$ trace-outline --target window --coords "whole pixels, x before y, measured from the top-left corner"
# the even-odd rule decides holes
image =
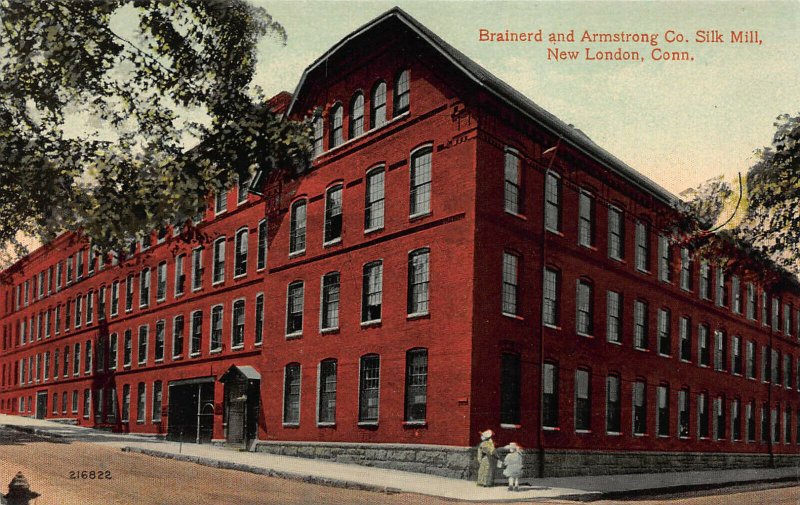
[[[82,317],[83,299],[79,294],[75,300],[75,327],[77,328],[81,326],[82,322]],[[34,331],[35,328],[32,316],[29,324],[30,332],[30,336],[29,340],[32,342],[33,341]]]
[[[779,406],[775,406],[771,411],[771,419],[770,424],[772,435],[771,441],[776,444],[779,440],[779,424],[778,420],[779,416],[779,410],[780,410]]]
[[[283,424],[294,425],[298,425],[300,420],[300,405],[301,383],[301,368],[299,363],[292,363],[285,366],[284,391]]]
[[[780,355],[778,350],[772,349],[771,354],[771,362],[770,360],[771,368],[770,379],[771,383],[776,385],[780,385],[779,369],[780,363]]]
[[[698,357],[700,366],[709,367],[710,362],[709,327],[705,324],[700,324],[698,327]]]
[[[251,182],[249,176],[241,176],[241,175],[237,177],[237,206],[247,202],[248,198],[248,190]]]
[[[57,292],[61,290],[62,285],[63,271],[63,264],[64,263],[60,262],[56,265],[56,290]],[[17,296],[17,301],[19,298],[19,296]],[[17,302],[17,309],[19,308]]]
[[[336,422],[336,400],[337,378],[337,361],[334,359],[327,359],[320,362],[319,375],[319,384],[318,389],[319,393],[318,402],[318,424],[332,424]]]
[[[606,381],[606,429],[607,433],[616,434],[621,432],[621,420],[620,385],[620,378],[615,375],[608,375]]]
[[[555,327],[559,325],[560,313],[559,307],[560,291],[560,271],[545,267],[543,283],[543,321],[545,325]]]
[[[366,232],[383,228],[384,224],[384,207],[385,203],[384,184],[384,169],[381,166],[368,172],[366,176],[365,203],[365,220],[364,227]]]
[[[772,321],[771,326],[774,332],[779,332],[780,330],[779,320],[780,314],[779,316],[780,308],[780,300],[776,297],[772,297]]]
[[[324,149],[323,145],[324,129],[324,123],[322,117],[319,116],[314,119],[313,124],[313,156],[316,157],[322,154]]]
[[[595,204],[593,195],[581,189],[579,196],[579,211],[578,234],[578,243],[583,246],[588,247],[594,246],[594,224]]]
[[[76,275],[77,279],[82,279],[84,272],[84,266],[83,261],[84,253],[83,249],[76,254]]]
[[[199,355],[201,351],[202,329],[202,311],[199,310],[192,313],[192,325],[191,329],[190,352],[191,357]]]
[[[689,251],[686,247],[680,249],[681,256],[680,265],[680,285],[683,290],[690,291],[693,289],[692,282],[692,262]]]
[[[112,333],[109,338],[109,343],[108,366],[109,370],[116,370],[117,366],[118,358],[118,337],[117,333]]]
[[[737,398],[731,401],[731,437],[734,442],[742,439],[742,410],[741,401]]]
[[[671,314],[669,309],[665,308],[660,308],[658,312],[658,351],[661,356],[670,356],[672,351],[671,334]]]
[[[621,343],[622,335],[622,295],[617,292],[609,290],[607,293],[607,340],[610,342]]]
[[[500,421],[501,425],[519,425],[520,421],[521,367],[520,356],[516,354],[503,353],[501,357],[500,400]]]
[[[106,363],[107,345],[105,336],[101,335],[98,338],[96,350],[96,370],[101,371],[105,370]]]
[[[74,343],[73,364],[73,375],[75,376],[79,375],[80,371],[81,349],[81,343]],[[33,371],[32,368],[32,363],[29,363],[29,367],[31,370],[31,376]]]
[[[172,344],[172,357],[175,358],[179,357],[183,354],[184,324],[184,318],[182,314],[174,317],[173,321]]]
[[[394,97],[394,116],[398,116],[408,111],[409,109],[410,100],[409,71],[407,70],[402,70],[395,80]]]
[[[577,280],[576,295],[576,305],[577,309],[576,320],[576,330],[579,335],[593,335],[593,289],[591,283],[583,279]]]
[[[559,410],[558,395],[558,369],[556,364],[545,362],[543,370],[543,384],[542,425],[546,428],[558,428],[558,414]]]
[[[697,396],[698,424],[698,438],[709,438],[709,425],[708,396],[706,393],[699,393]]]
[[[657,405],[656,405],[658,417],[656,417],[656,429],[659,437],[669,437],[669,386],[661,384],[656,390],[656,397]]]
[[[322,296],[321,319],[321,330],[329,330],[338,328],[339,322],[339,304],[340,276],[339,272],[331,272],[322,277]]]
[[[686,316],[682,316],[679,321],[680,343],[680,359],[683,361],[690,362],[692,358],[691,355],[692,344],[691,339],[691,319]]]
[[[379,127],[386,123],[386,83],[380,80],[373,88],[371,96],[371,124],[372,128]]]
[[[756,320],[756,293],[755,286],[749,281],[746,285],[746,316],[748,320]]]
[[[545,179],[545,200],[544,219],[546,229],[553,232],[561,232],[561,180],[559,175],[551,171],[547,171]]]
[[[244,346],[245,324],[245,300],[238,300],[233,303],[232,331],[231,348],[240,348]]]
[[[343,133],[343,108],[341,104],[337,103],[331,109],[329,117],[330,124],[329,125],[329,150],[342,144],[344,140]]]
[[[742,359],[741,336],[732,336],[732,346],[731,372],[736,375],[742,375]]]
[[[741,286],[739,277],[734,274],[731,278],[732,307],[732,311],[735,313],[740,314],[742,313],[742,307]]]
[[[659,263],[658,267],[659,271],[659,279],[664,282],[672,282],[672,277],[671,266],[672,260],[671,253],[671,249],[668,236],[659,235],[658,242]]]
[[[266,218],[258,223],[258,240],[257,263],[257,271],[266,268],[267,254],[267,247],[268,231]]]
[[[181,295],[185,292],[185,283],[186,277],[184,269],[184,265],[186,256],[185,254],[181,254],[175,258],[175,281],[174,296],[177,297]]]
[[[57,336],[60,333],[61,325],[61,316],[62,310],[61,305],[57,305],[55,308],[55,322],[54,327],[55,325],[54,331]]]
[[[103,321],[106,317],[106,287],[102,285],[98,291],[97,301],[98,307],[98,320]]]
[[[246,275],[247,271],[248,246],[249,236],[249,230],[245,227],[236,232],[235,240],[234,277],[238,277]]]
[[[410,183],[410,216],[413,217],[430,213],[431,187],[432,172],[431,171],[431,163],[432,148],[429,146],[418,150],[412,153],[411,158]]]
[[[769,311],[769,302],[768,295],[766,291],[762,291],[761,302],[761,318],[763,326],[768,326],[769,324],[768,309]]]
[[[636,250],[635,260],[637,270],[644,272],[649,272],[650,268],[650,252],[649,237],[650,233],[649,226],[646,222],[638,220],[637,219],[635,228]]]
[[[751,401],[745,405],[745,416],[747,435],[747,442],[756,442],[756,434],[755,409],[755,402]]]
[[[783,318],[784,322],[783,331],[785,335],[790,336],[792,335],[792,306],[789,304],[783,304]]]
[[[503,314],[518,315],[518,267],[519,259],[517,255],[508,252],[504,252],[503,257],[503,269],[502,310]]]
[[[167,266],[166,262],[162,262],[158,264],[157,271],[157,301],[164,301],[166,297],[166,290]]]
[[[784,419],[783,423],[784,429],[784,434],[783,443],[787,444],[791,443],[791,406],[787,405],[784,411]]]
[[[769,429],[767,425],[768,421],[768,417],[767,406],[766,404],[762,404],[761,409],[761,417],[760,415],[761,420],[760,424],[761,428],[761,442],[766,443],[769,439]]]
[[[130,367],[132,360],[132,331],[129,329],[124,331],[123,365],[126,367]]]
[[[324,243],[327,244],[336,242],[341,240],[343,219],[342,212],[342,185],[340,184],[330,188],[326,191],[324,232]]]
[[[212,285],[220,283],[224,281],[225,271],[225,237],[221,237],[216,239],[213,245],[213,254],[212,277]]]
[[[126,295],[125,308],[126,312],[130,312],[133,307],[134,285],[134,277],[132,274],[127,277],[126,282]]]
[[[140,308],[146,307],[149,305],[150,295],[150,287],[151,277],[149,268],[144,268],[140,276]]]
[[[146,415],[145,408],[146,408],[145,397],[146,396],[145,385],[144,383],[138,383],[137,396],[137,423],[144,423]]]
[[[516,151],[508,148],[507,147],[504,156],[504,205],[505,211],[514,214],[521,214],[520,190],[521,184],[521,165],[519,157]]]
[[[716,302],[717,306],[723,307],[728,306],[728,294],[725,282],[725,274],[723,269],[721,265],[716,268]]]
[[[156,423],[160,423],[162,419],[162,381],[155,381],[153,385],[152,408],[152,422]]]
[[[84,419],[89,418],[90,414],[91,404],[91,390],[85,388],[83,398],[83,415]]]
[[[700,277],[699,292],[699,296],[703,299],[710,300],[711,296],[710,291],[711,288],[710,283],[710,267],[707,261],[703,260],[701,263],[699,273]]]
[[[78,413],[79,405],[79,397],[78,390],[73,390],[72,394],[71,407],[71,411],[74,415]]]
[[[648,306],[647,302],[640,300],[634,300],[634,349],[646,350],[648,347],[649,335]]]
[[[165,320],[159,320],[156,324],[155,347],[155,362],[163,361],[164,357],[165,335]]]
[[[769,357],[769,348],[766,346],[761,346],[761,358],[760,362],[761,374],[760,374],[762,382],[765,383],[770,382],[770,369],[768,365]]]
[[[638,380],[633,383],[633,433],[637,435],[647,434],[647,392],[646,381]]]
[[[589,431],[591,426],[590,423],[591,417],[590,406],[591,408],[590,393],[590,389],[589,370],[577,369],[575,375],[575,431]]]
[[[264,318],[264,295],[259,293],[256,297],[255,310],[255,321],[254,344],[259,346],[263,340]]]
[[[428,358],[428,354],[426,349],[411,349],[406,354],[406,377],[405,400],[405,413],[404,418],[406,422],[424,422],[426,418],[427,392]]]
[[[222,335],[223,313],[223,305],[217,305],[211,308],[211,321],[210,344],[210,352],[221,351],[222,349]]]
[[[304,289],[303,281],[296,281],[288,285],[287,292],[287,318],[286,335],[297,335],[302,333],[303,321]]]
[[[381,317],[382,299],[382,261],[375,261],[365,265],[363,269],[362,304],[362,313],[361,322],[366,323],[380,321]]]
[[[624,259],[624,248],[625,236],[624,217],[622,211],[618,208],[613,206],[609,206],[608,211],[608,254],[610,258],[618,260]]]
[[[357,92],[351,100],[350,109],[349,138],[352,139],[362,135],[364,131],[364,97],[361,92]]]
[[[792,388],[792,357],[787,354],[783,354],[783,384],[785,388],[790,389]]]
[[[755,379],[755,343],[749,340],[746,345],[746,376],[751,379]]]
[[[58,412],[58,393],[53,393],[52,398],[52,414],[57,416]]]
[[[679,417],[678,420],[678,433],[680,438],[688,438],[690,431],[690,417],[689,394],[688,388],[684,388],[679,391],[678,398]]]
[[[715,342],[714,365],[714,369],[718,371],[723,371],[725,368],[727,359],[726,336],[725,332],[721,330],[715,330]]]
[[[305,251],[306,243],[306,200],[299,200],[293,204],[291,208],[290,231],[290,255],[295,254],[299,254]]]
[[[714,399],[713,405],[714,413],[714,428],[713,432],[714,440],[720,440],[725,439],[726,435],[725,397],[719,396]]]
[[[223,190],[218,190],[215,194],[215,214],[220,214],[226,211],[227,207],[227,191]]]
[[[70,285],[73,281],[73,257],[69,256],[66,260],[66,283]],[[27,292],[27,280],[26,282],[26,294]],[[27,307],[27,302],[25,304]],[[27,300],[27,295],[26,298]]]
[[[359,404],[359,413],[358,422],[363,423],[377,424],[379,415],[380,377],[380,359],[378,355],[367,355],[361,357],[360,363]]]
[[[145,325],[139,327],[138,334],[138,364],[141,366],[146,364],[148,356],[148,348],[149,326]]]
[[[196,291],[202,288],[202,275],[203,271],[202,262],[202,254],[203,248],[199,247],[192,250],[192,290]]]

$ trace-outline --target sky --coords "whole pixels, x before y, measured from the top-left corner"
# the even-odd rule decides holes
[[[581,2],[434,1],[281,1],[253,0],[284,26],[289,36],[285,46],[266,38],[259,46],[259,64],[255,81],[269,96],[283,90],[293,92],[305,68],[345,36],[396,4],[452,45],[552,113],[588,134],[595,142],[674,194],[721,174],[732,180],[738,171],[745,172],[756,160],[753,151],[771,142],[775,118],[781,113],[798,113],[800,103],[800,2],[666,2],[628,2],[606,1]],[[586,29],[591,33],[656,33],[658,45],[638,42],[586,43],[579,40]],[[544,42],[480,42],[479,31],[543,32]],[[614,51],[618,48],[639,52],[644,61],[588,61],[584,51]],[[761,44],[730,43],[730,30],[757,31]],[[689,61],[655,61],[650,54],[654,50],[688,52]],[[548,60],[548,48],[579,52],[578,60]],[[724,42],[697,42],[697,30],[719,30]],[[574,29],[577,42],[547,43],[548,33],[567,33]],[[664,39],[668,31],[683,35],[687,41],[667,43]]]

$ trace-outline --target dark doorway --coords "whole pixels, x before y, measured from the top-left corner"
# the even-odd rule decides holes
[[[34,416],[38,419],[44,419],[46,415],[47,409],[47,399],[48,395],[46,391],[37,392],[36,412]]]
[[[199,443],[210,443],[213,433],[214,405],[214,386],[213,377],[195,380],[174,382],[169,384],[168,430],[167,436],[169,440]]]
[[[225,384],[225,412],[226,440],[228,444],[241,445],[245,448],[256,438],[257,430],[257,423],[260,406],[260,375],[252,366],[232,366],[219,380]]]

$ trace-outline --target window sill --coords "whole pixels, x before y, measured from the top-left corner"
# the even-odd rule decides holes
[[[561,431],[559,427],[557,427],[543,426],[542,429],[544,431],[559,432]]]
[[[318,422],[317,425],[317,427],[324,428],[335,428],[336,426],[336,422]]]
[[[302,337],[302,332],[295,332],[297,333],[286,334],[285,336],[286,340],[294,339],[298,339]]]
[[[137,365],[138,367],[142,367],[147,365],[147,364],[146,360],[145,362],[138,362]]]
[[[324,241],[322,245],[325,248],[341,244],[342,243],[342,239],[343,238],[339,237],[338,238],[328,241]]]
[[[559,326],[546,323],[543,323],[543,325],[546,329],[547,328],[555,330],[559,330],[563,329]]]
[[[209,350],[209,354],[218,354],[222,352],[222,348],[214,348],[216,349],[211,349]]]
[[[577,331],[576,330],[576,335],[582,337],[592,339],[595,337],[593,335]]]
[[[220,280],[214,281],[212,283],[212,287],[218,286],[224,284],[224,279]]]
[[[545,226],[545,230],[550,233],[557,236],[562,237],[564,237],[564,235],[562,231]]]
[[[579,242],[578,241],[578,246],[583,248],[586,249],[596,252],[598,251],[598,248],[594,245],[590,244],[586,244]]]
[[[575,433],[578,434],[590,434],[592,433],[591,430],[575,430]]]
[[[508,318],[520,321],[524,321],[523,317],[516,314],[514,314],[506,312],[501,312],[502,315]]]
[[[190,358],[196,358],[200,356],[201,354],[200,352],[190,353]]]
[[[361,421],[357,423],[357,426],[362,427],[376,427],[379,425],[378,421]]]
[[[262,342],[260,340],[259,342],[255,342],[254,345],[256,347],[260,347],[262,346]]]
[[[403,423],[402,424],[404,428],[414,428],[427,427],[427,421],[423,420],[418,420],[420,421],[403,421]]]
[[[519,424],[512,424],[500,423],[500,428],[504,429],[508,429],[512,430],[521,429],[522,426]]]
[[[504,211],[506,214],[522,220],[527,222],[528,218],[527,217],[519,213],[504,208]]]
[[[160,304],[161,303],[165,302],[166,301],[166,297],[162,298],[158,299],[156,299],[156,303]]]
[[[331,328],[324,328],[320,330],[320,334],[326,335],[327,334],[338,334],[340,331],[339,327],[333,327]]]
[[[360,323],[361,328],[374,327],[380,327],[382,322],[381,318],[376,320],[366,321]]]
[[[164,362],[164,358],[159,358],[161,359],[157,359],[153,362],[156,363],[162,363]]]
[[[244,349],[244,345],[242,343],[241,345],[233,346],[231,348],[232,352],[233,351],[243,350]]]
[[[659,351],[658,355],[659,357],[670,358],[672,357],[670,356],[672,355],[668,354],[661,353]]]
[[[647,433],[633,433],[632,435],[635,437],[641,438],[645,438],[649,436]]]
[[[293,259],[297,257],[299,257],[305,255],[305,249],[302,250],[293,252],[290,252],[289,256],[289,259]]]
[[[236,280],[244,278],[248,277],[247,276],[247,272],[239,274],[233,276],[233,279]],[[221,280],[220,282],[222,282]]]
[[[608,432],[607,430],[606,435],[609,436],[621,436],[622,434],[622,432]]]
[[[430,319],[430,313],[428,312],[419,312],[421,313],[416,313],[408,314],[407,316],[407,320],[428,319]]]
[[[622,347],[622,345],[623,345],[621,341],[609,340],[607,340],[608,343],[614,345]]]
[[[415,213],[416,214],[410,214],[409,217],[409,221],[411,222],[423,219],[423,218],[428,217],[432,215],[432,211],[431,210],[427,210],[427,211]]]
[[[647,353],[651,352],[650,349],[639,347],[634,347],[634,350],[641,352],[643,352]]]
[[[192,293],[194,293],[198,292],[202,290],[202,286],[198,287],[193,287],[192,289]]]

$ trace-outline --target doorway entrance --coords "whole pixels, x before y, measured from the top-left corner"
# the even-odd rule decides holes
[[[47,409],[47,399],[48,395],[46,391],[37,392],[37,396],[35,417],[38,419],[44,419],[46,415]]]
[[[224,374],[219,379],[225,386],[225,412],[226,440],[229,445],[242,445],[246,450],[250,442],[256,439],[257,432],[257,424],[260,407],[260,375],[252,366],[238,366],[234,365]]]
[[[168,422],[168,428],[167,439],[176,441],[200,443],[210,443],[213,433],[214,405],[214,377],[207,377],[173,382],[169,383]]]

